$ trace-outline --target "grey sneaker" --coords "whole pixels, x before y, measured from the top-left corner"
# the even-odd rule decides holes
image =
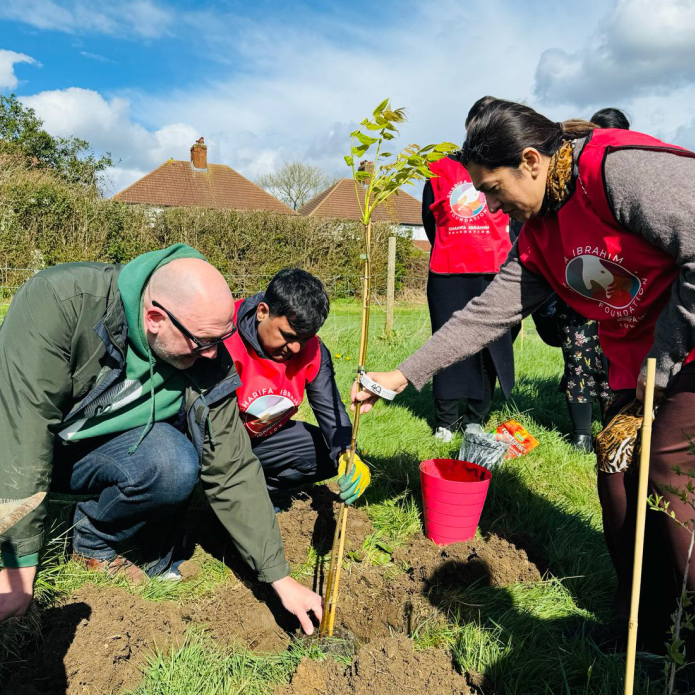
[[[434,435],[434,438],[443,442],[448,443],[452,441],[454,434],[449,430],[443,427],[438,427]]]

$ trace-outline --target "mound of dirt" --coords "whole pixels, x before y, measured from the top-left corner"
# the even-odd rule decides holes
[[[412,642],[404,637],[397,637],[363,646],[347,668],[330,659],[320,662],[305,659],[300,663],[289,685],[276,689],[276,695],[368,695],[402,695],[406,693],[426,693],[430,695],[474,695],[483,692],[470,684],[470,679],[454,670],[450,654],[443,650],[434,649],[418,652],[414,651]]]
[[[409,566],[408,573],[421,590],[432,589],[446,589],[478,582],[491,586],[499,587],[518,582],[540,581],[541,574],[535,564],[530,561],[526,552],[508,541],[494,534],[482,538],[441,547],[422,536],[411,538],[405,546],[396,549],[394,553],[394,561]]]
[[[12,675],[5,692],[12,695],[101,695],[137,686],[141,678],[141,667],[147,654],[155,647],[164,648],[181,642],[185,627],[178,607],[173,604],[148,602],[118,587],[99,588],[90,584],[78,590],[61,605],[46,611],[42,631],[43,641],[38,650]]]
[[[323,486],[315,486],[310,493],[299,493],[288,510],[278,514],[278,520],[283,538],[287,560],[293,568],[307,561],[307,551],[311,544],[321,556],[331,551],[340,498],[336,494],[338,489],[335,484]],[[365,512],[360,509],[351,508],[349,514],[349,532],[345,540],[345,553],[360,550],[367,536],[374,530]]]
[[[283,652],[299,629],[298,620],[284,610],[271,586],[258,583],[238,555],[231,550],[226,532],[218,531],[206,516],[196,523],[194,537],[203,547],[180,569],[185,578],[194,578],[202,570],[201,555],[208,551],[231,566],[236,576],[207,597],[181,607],[168,603],[148,602],[118,587],[86,585],[56,607],[45,611],[41,645],[23,650],[25,661],[14,670],[5,692],[15,695],[87,695],[118,692],[137,686],[146,655],[155,647],[163,649],[181,642],[185,629],[192,624],[205,625],[222,646],[237,642],[256,652]],[[415,692],[439,695],[481,692],[453,668],[449,653],[439,650],[414,651],[407,636],[425,622],[430,626],[446,619],[445,609],[440,607],[438,592],[480,581],[495,586],[540,579],[540,572],[523,551],[502,538],[491,536],[441,548],[419,535],[392,553],[393,565],[381,568],[366,562],[347,561],[342,570],[334,636],[345,638],[358,652],[348,669],[331,659],[321,663],[304,661],[282,695],[321,693],[385,695]],[[309,546],[315,547],[320,555],[330,552],[339,500],[333,491],[321,485],[297,497],[289,510],[278,515],[289,561],[295,568],[306,563]],[[345,552],[360,550],[373,528],[364,511],[350,509]],[[299,580],[323,594],[328,567],[326,562]]]
[[[430,625],[447,620],[436,604],[437,593],[478,581],[494,586],[541,579],[540,573],[523,550],[494,534],[484,538],[442,547],[421,536],[414,537],[392,554],[395,565],[409,567],[406,572],[386,572],[384,568],[365,563],[348,562],[341,572],[339,601],[335,626],[335,635],[364,643],[398,634],[411,634],[416,627],[427,621]],[[247,578],[244,583],[228,584],[219,588],[215,595],[189,610],[190,619],[197,623],[205,623],[214,637],[224,643],[238,641],[257,652],[276,652],[286,649],[290,639],[289,634],[298,631],[298,621],[281,607],[273,591]],[[308,493],[301,493],[278,518],[290,563],[294,568],[306,562],[308,547],[313,544],[321,556],[330,550],[339,500],[336,494],[325,486],[317,486]],[[367,536],[374,530],[366,514],[358,509],[350,509],[345,552],[360,550]],[[299,581],[322,594],[328,567],[327,563]]]

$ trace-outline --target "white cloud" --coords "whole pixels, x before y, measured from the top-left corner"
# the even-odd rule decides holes
[[[677,131],[675,136],[674,143],[695,151],[695,118],[693,118],[688,125],[681,126]]]
[[[87,0],[64,0],[60,2],[56,0],[4,0],[0,5],[0,19],[7,19],[28,24],[38,29],[59,31],[74,34],[96,33],[122,37],[129,36],[149,39],[172,34],[174,20],[174,12],[149,0],[116,0],[110,3],[94,3]]]
[[[189,148],[200,134],[192,125],[184,123],[171,123],[150,131],[132,120],[129,100],[115,96],[109,101],[95,91],[72,87],[67,89],[47,91],[20,99],[24,104],[31,107],[44,122],[45,129],[54,136],[61,137],[77,136],[88,141],[97,152],[110,152],[118,165],[107,174],[112,183],[109,192],[116,192],[170,158],[187,159]]]
[[[296,159],[320,166],[332,175],[349,175],[342,156],[348,152],[348,133],[383,97],[390,96],[395,106],[407,106],[409,121],[402,126],[403,139],[393,147],[449,140],[460,143],[465,136],[464,120],[471,103],[484,94],[524,100],[555,120],[576,116],[590,116],[592,106],[627,106],[635,127],[676,143],[678,127],[695,121],[695,84],[670,89],[666,97],[651,89],[616,104],[616,91],[598,91],[594,101],[577,101],[574,91],[557,82],[558,95],[534,97],[534,68],[545,63],[542,54],[571,14],[573,22],[562,36],[566,75],[584,75],[567,57],[576,55],[595,30],[595,18],[606,12],[608,0],[586,0],[586,12],[577,17],[572,10],[539,4],[541,0],[513,3],[509,0],[444,1],[435,5],[406,3],[376,30],[324,14],[312,20],[290,22],[267,16],[262,25],[223,14],[196,15],[201,31],[194,46],[204,46],[216,61],[234,66],[221,77],[219,67],[208,76],[203,70],[192,84],[163,85],[157,93],[131,90],[112,97],[76,87],[37,94],[22,100],[36,109],[51,134],[84,137],[99,151],[110,151],[119,164],[111,173],[113,193],[170,158],[188,159],[190,146],[201,134],[207,140],[209,161],[228,164],[252,179],[277,167],[282,161]],[[620,56],[627,55],[628,34],[620,39]],[[687,40],[673,41],[678,51],[689,51]],[[489,31],[461,31],[461,27],[495,28]],[[634,6],[637,0],[626,0],[618,6]],[[610,14],[613,24],[618,16],[615,7]]]
[[[599,21],[598,27],[579,50],[573,51],[566,48],[551,48],[543,52],[536,70],[535,83],[535,94],[546,103],[583,105],[598,105],[653,94],[667,94],[675,89],[695,82],[695,2],[687,0],[619,0],[611,12]]]
[[[101,55],[85,51],[80,51],[80,55],[95,61],[103,63],[110,63],[115,64],[116,61]]]
[[[409,122],[402,128],[405,139],[422,143],[446,139],[463,141],[465,114],[472,103],[486,92],[519,99],[529,94],[543,36],[549,28],[540,20],[529,27],[523,8],[500,2],[478,0],[468,3],[406,4],[376,31],[367,26],[346,28],[345,18],[327,19],[290,26],[269,19],[261,25],[245,25],[240,33],[221,21],[210,40],[219,59],[240,60],[245,68],[226,80],[206,81],[158,95],[132,94],[136,115],[154,124],[164,122],[172,112],[183,122],[195,122],[220,145],[217,155],[243,173],[260,169],[264,165],[248,151],[250,133],[255,139],[252,147],[277,153],[273,159],[264,154],[265,162],[301,158],[339,174],[348,173],[341,156],[347,152],[349,131],[387,95],[396,106],[408,106]],[[495,27],[494,32],[466,32],[464,41],[460,27]],[[519,40],[524,31],[529,40]]]
[[[7,50],[0,49],[0,89],[15,89],[18,84],[18,80],[14,72],[14,65],[20,63],[26,63],[40,66],[40,64],[33,58],[25,54]]]
[[[203,73],[192,86],[164,87],[159,94],[136,92],[106,98],[97,92],[73,87],[22,98],[26,104],[35,108],[50,134],[85,138],[99,151],[110,151],[119,164],[112,176],[114,190],[172,157],[186,160],[191,143],[202,134],[209,145],[209,161],[228,164],[252,179],[277,167],[284,160],[298,159],[319,165],[332,174],[348,175],[342,158],[349,146],[347,135],[384,97],[390,96],[395,106],[408,106],[409,121],[402,129],[407,142],[463,141],[463,120],[471,103],[487,92],[521,98],[530,92],[533,70],[541,51],[520,46],[518,37],[525,22],[522,10],[505,11],[506,22],[491,35],[471,33],[464,43],[456,26],[492,26],[501,12],[500,0],[477,0],[464,6],[453,0],[434,7],[415,5],[374,32],[367,28],[346,29],[345,17],[322,17],[290,26],[284,20],[268,18],[261,24],[241,23],[229,16],[201,23],[200,45],[209,45],[218,58],[243,65],[243,70],[232,70],[228,79],[206,79]],[[546,27],[537,22],[531,33],[531,45],[538,45]],[[508,57],[511,52],[516,58],[510,66]]]

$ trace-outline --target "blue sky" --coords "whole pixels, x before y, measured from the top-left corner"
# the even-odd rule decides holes
[[[408,106],[409,122],[402,128],[404,142],[463,141],[463,120],[470,104],[484,94],[523,100],[555,119],[589,115],[607,104],[627,109],[635,128],[695,148],[695,0],[586,0],[579,6],[545,0],[443,0],[432,3],[384,0],[380,2],[205,2],[153,0],[1,0],[0,5],[0,93],[14,92],[43,118],[47,129],[55,135],[76,135],[89,140],[97,151],[110,151],[119,164],[109,174],[109,193],[117,191],[170,157],[186,160],[191,142],[202,134],[209,144],[209,160],[229,164],[252,179],[294,158],[316,164],[334,174],[345,174],[342,156],[347,148],[346,134],[382,99],[390,95],[395,106]]]

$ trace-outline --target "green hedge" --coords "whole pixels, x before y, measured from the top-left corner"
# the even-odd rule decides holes
[[[78,185],[68,184],[45,172],[10,165],[0,169],[0,267],[36,269],[70,261],[97,261],[123,263],[142,253],[178,242],[188,243],[199,250],[228,277],[233,290],[244,291],[254,285],[254,277],[260,285],[281,268],[291,266],[301,267],[324,279],[330,293],[339,296],[349,295],[359,289],[359,277],[362,272],[362,225],[358,221],[325,220],[263,212],[224,211],[199,208],[166,208],[159,210],[101,199],[96,193]],[[377,292],[384,291],[386,272],[387,237],[394,232],[392,225],[382,223],[374,226],[372,260]],[[419,255],[407,235],[400,233],[397,246],[397,284],[402,285],[410,274],[421,274]],[[6,273],[0,280],[0,285],[20,284],[25,278]]]

